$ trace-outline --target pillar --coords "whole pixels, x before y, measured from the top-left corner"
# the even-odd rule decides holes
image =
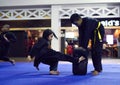
[[[61,33],[60,26],[61,28],[60,23],[59,12],[60,6],[58,5],[54,5],[52,6],[51,7],[51,28],[55,33],[57,35],[58,39],[53,38],[52,43],[51,45],[54,50],[60,51],[61,47],[60,43],[61,41],[60,36],[61,38]]]

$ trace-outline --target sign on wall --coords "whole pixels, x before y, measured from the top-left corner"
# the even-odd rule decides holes
[[[120,18],[98,18],[98,19],[103,25],[103,26],[107,27],[114,26],[120,26]]]

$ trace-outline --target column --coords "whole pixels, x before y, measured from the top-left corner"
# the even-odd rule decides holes
[[[60,51],[61,47],[60,43],[61,41],[60,37],[61,37],[60,23],[59,15],[59,11],[60,7],[59,5],[54,5],[52,6],[51,7],[51,28],[55,33],[57,35],[58,39],[53,38],[52,43],[53,44],[51,44],[53,49],[59,51]]]
[[[64,53],[65,53],[65,30],[63,28],[61,31],[61,52]]]

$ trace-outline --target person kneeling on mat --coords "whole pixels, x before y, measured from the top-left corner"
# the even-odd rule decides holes
[[[87,73],[87,68],[88,60],[87,56],[88,58],[88,53],[87,49],[81,48],[83,47],[77,47],[79,48],[75,48],[73,51],[73,56],[75,57],[79,57],[77,58],[81,57],[82,58],[83,56],[84,60],[78,63],[73,63],[72,66],[72,70],[74,75],[86,75]]]

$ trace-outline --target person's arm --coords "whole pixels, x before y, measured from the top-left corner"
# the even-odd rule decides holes
[[[7,42],[10,42],[6,36],[6,34],[4,34],[3,37]]]
[[[43,49],[47,44],[47,42],[45,40],[41,38],[42,39],[39,39],[37,43],[34,44],[30,52],[29,53],[30,56],[33,57],[34,57],[34,56],[39,54],[42,48]]]
[[[7,41],[12,42],[16,42],[17,40],[16,36],[12,33],[10,32],[6,33],[4,35]]]

